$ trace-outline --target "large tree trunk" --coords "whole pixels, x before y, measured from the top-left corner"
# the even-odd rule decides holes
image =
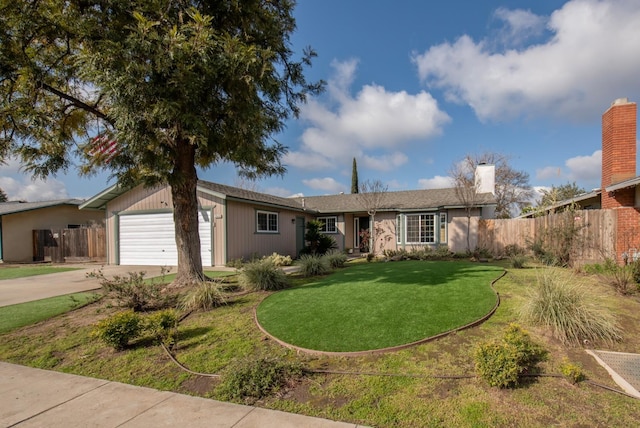
[[[195,166],[195,147],[184,140],[177,143],[176,155],[170,180],[174,211],[175,235],[178,257],[178,266],[177,275],[171,286],[178,287],[201,282],[205,279],[202,265],[200,241],[198,223],[197,178],[197,174]]]

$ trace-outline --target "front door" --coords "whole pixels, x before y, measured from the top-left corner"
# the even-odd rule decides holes
[[[304,249],[305,245],[305,217],[296,217],[296,255],[299,256],[301,251]]]
[[[362,217],[354,217],[354,245],[355,249],[359,249],[361,253],[369,253],[370,234],[369,225],[370,221],[368,216],[364,216]]]

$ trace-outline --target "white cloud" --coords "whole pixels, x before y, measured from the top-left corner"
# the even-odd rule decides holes
[[[379,171],[390,171],[404,164],[408,161],[408,157],[404,153],[398,152],[394,152],[394,153],[387,155],[376,157],[364,155],[362,158],[363,165],[368,168],[373,169]]]
[[[552,166],[548,166],[540,169],[536,169],[536,179],[541,180],[546,180],[562,178],[564,175],[560,167]]]
[[[22,163],[17,159],[12,157],[5,160],[5,164],[0,164],[0,187],[6,194],[9,200],[22,200],[30,202],[64,199],[70,198],[63,182],[53,178],[49,178],[45,180],[39,179],[32,180],[30,177],[22,172]]]
[[[354,79],[358,61],[352,59],[345,62],[333,61],[335,74],[329,81],[329,101],[310,100],[302,107],[301,118],[311,124],[302,134],[302,143],[300,151],[289,153],[285,158],[286,163],[302,168],[306,168],[320,165],[316,169],[348,164],[354,156],[359,157],[368,150],[378,149],[392,152],[389,159],[397,163],[387,166],[382,166],[376,162],[370,162],[380,170],[387,170],[396,166],[400,158],[397,153],[398,148],[410,141],[427,139],[442,133],[442,127],[451,121],[450,117],[438,108],[437,102],[429,93],[422,91],[416,94],[410,94],[405,91],[392,92],[377,84],[364,85],[355,96],[350,93],[350,86]]]
[[[9,200],[24,200],[30,202],[63,199],[67,199],[69,196],[64,183],[58,180],[50,178],[46,180],[32,180],[27,177],[21,179],[17,179],[10,177],[4,176],[0,178],[0,186],[7,195]]]
[[[569,179],[577,181],[584,180],[596,181],[601,178],[602,164],[602,150],[598,150],[589,156],[578,156],[568,159],[565,163],[569,171]]]
[[[407,183],[405,182],[401,182],[395,179],[393,179],[387,182],[389,189],[398,190],[407,188]]]
[[[289,190],[284,188],[278,187],[269,187],[265,189],[264,193],[276,196],[284,197],[286,198],[290,197],[294,197],[293,193]]]
[[[480,119],[497,121],[519,116],[544,116],[591,120],[616,98],[640,91],[640,80],[636,77],[640,66],[640,39],[638,29],[640,18],[640,3],[636,0],[571,0],[547,18],[547,29],[552,36],[545,42],[520,49],[510,49],[499,52],[490,48],[494,43],[490,40],[475,41],[465,34],[452,43],[445,43],[432,47],[422,54],[413,55],[420,77],[427,85],[444,89],[447,100],[470,105]],[[516,36],[538,24],[524,25],[534,18],[518,11],[501,11],[502,16],[509,20]]]
[[[346,192],[347,187],[330,177],[323,178],[318,178],[308,179],[302,180],[305,185],[313,189],[320,190],[331,193],[335,193]]]
[[[427,179],[419,179],[418,184],[420,189],[434,189],[449,188],[454,187],[454,184],[452,178],[447,176],[437,176]]]
[[[546,23],[544,17],[538,16],[528,10],[511,10],[500,6],[494,13],[494,16],[505,23],[505,26],[500,33],[500,38],[499,42],[505,46],[518,46],[525,42],[531,37],[542,35]]]

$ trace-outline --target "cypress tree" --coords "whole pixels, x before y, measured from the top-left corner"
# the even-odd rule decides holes
[[[355,157],[353,158],[352,175],[351,194],[355,194],[359,193],[359,187],[358,178],[357,165]]]

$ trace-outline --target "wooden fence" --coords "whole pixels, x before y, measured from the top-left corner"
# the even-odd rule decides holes
[[[33,230],[33,261],[50,261],[56,263],[91,261],[102,262],[106,261],[106,236],[104,227],[96,228],[84,228],[62,229],[52,230],[48,229],[42,230]]]
[[[562,234],[572,227],[576,230],[576,236],[572,250],[571,257],[575,264],[582,264],[602,261],[607,257],[615,259],[615,253],[617,214],[614,210],[579,210],[526,219],[492,219],[480,220],[478,234],[478,246],[489,250],[494,254],[504,254],[507,245],[516,245],[522,248],[529,248],[530,244],[544,240],[550,245],[558,245],[563,238]]]

